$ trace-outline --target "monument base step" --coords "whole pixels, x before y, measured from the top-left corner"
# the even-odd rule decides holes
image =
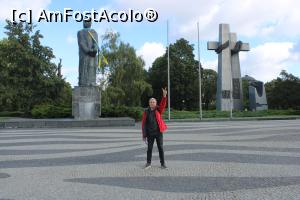
[[[136,125],[134,119],[126,117],[121,117],[119,118],[100,118],[92,120],[79,120],[70,118],[64,119],[32,119],[24,118],[12,119],[8,119],[1,121],[0,122],[0,129],[3,128],[62,128],[83,127],[109,127],[128,126],[132,126]]]

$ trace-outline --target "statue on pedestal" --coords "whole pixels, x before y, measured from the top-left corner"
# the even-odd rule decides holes
[[[83,22],[84,28],[77,33],[78,42],[79,50],[79,81],[78,86],[75,86],[72,93],[72,114],[75,119],[86,120],[91,120],[96,119],[100,116],[101,95],[99,89],[96,85],[97,54],[99,54],[98,35],[95,30],[91,29],[91,20],[87,20]]]
[[[77,33],[78,42],[79,50],[79,81],[78,85],[81,86],[95,86],[96,84],[96,73],[97,63],[98,41],[98,36],[97,32],[93,29],[91,29],[91,20],[87,20],[83,22],[83,24],[84,28]]]

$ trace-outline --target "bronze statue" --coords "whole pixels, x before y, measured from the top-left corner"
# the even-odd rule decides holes
[[[79,81],[78,85],[81,86],[95,86],[96,84],[96,74],[97,62],[98,42],[98,36],[97,32],[93,29],[91,29],[91,20],[87,20],[83,21],[83,23],[84,28],[77,33],[78,42],[79,50]]]

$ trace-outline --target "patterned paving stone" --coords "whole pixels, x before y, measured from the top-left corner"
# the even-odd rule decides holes
[[[0,199],[33,199],[52,200],[121,199],[173,199],[227,199],[231,199],[300,200],[300,120],[280,121],[204,122],[174,122],[168,123],[169,129],[164,135],[165,154],[168,170],[160,169],[158,153],[155,147],[153,154],[153,167],[147,170],[142,170],[146,157],[146,145],[141,141],[140,123],[134,127],[47,129],[8,129],[0,130]]]

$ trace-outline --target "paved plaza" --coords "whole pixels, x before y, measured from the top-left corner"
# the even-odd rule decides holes
[[[142,141],[139,123],[135,127],[46,129],[0,129],[0,200],[109,200],[126,199],[131,200],[166,199],[227,199],[256,200],[260,199],[281,200],[300,200],[300,120],[276,120],[265,121],[189,122],[176,122],[168,123],[169,130],[164,134],[164,143],[166,163],[169,168],[165,170],[159,168],[159,160],[156,145],[153,154],[152,168],[146,170],[142,169],[146,159],[146,145]]]

